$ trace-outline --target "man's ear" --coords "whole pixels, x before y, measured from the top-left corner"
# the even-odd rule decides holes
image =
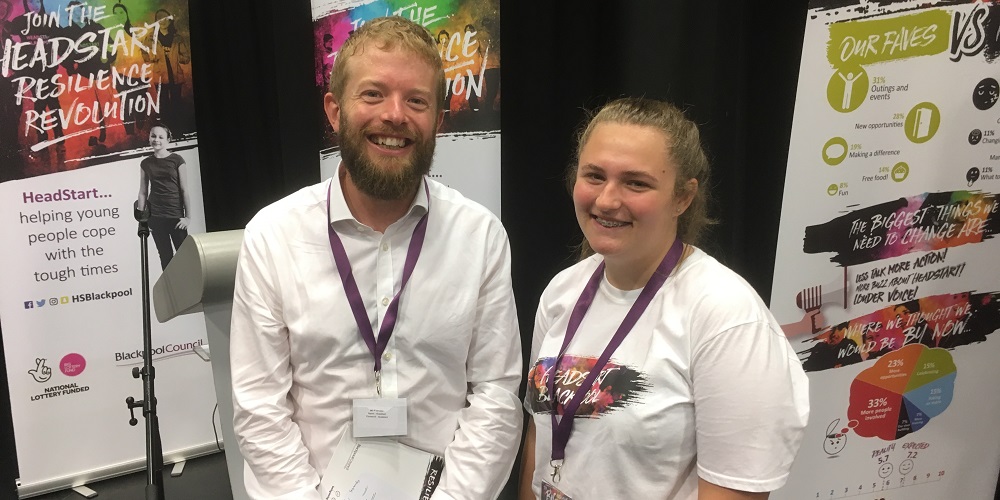
[[[441,130],[443,126],[443,122],[444,116],[445,111],[442,109],[439,113],[437,119],[437,126],[435,132],[435,134],[440,133]]]
[[[340,124],[340,105],[336,98],[333,94],[328,92],[324,97],[324,107],[328,120],[332,127],[335,133],[339,134]]]

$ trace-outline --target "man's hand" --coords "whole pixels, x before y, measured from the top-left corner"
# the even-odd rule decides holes
[[[36,382],[41,383],[48,381],[51,377],[51,368],[45,366],[46,358],[36,358],[36,368],[28,371],[29,375],[33,377]]]

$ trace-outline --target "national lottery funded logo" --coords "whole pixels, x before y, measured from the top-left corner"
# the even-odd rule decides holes
[[[51,386],[45,388],[43,393],[37,394],[30,397],[30,401],[34,402],[40,400],[81,393],[89,391],[91,387],[83,385],[83,386],[76,383],[72,383],[68,384],[64,384]]]
[[[24,309],[28,310],[35,309],[39,309],[47,306],[52,307],[59,305],[65,305],[73,303],[82,303],[105,300],[114,300],[118,298],[131,297],[134,289],[130,288],[123,290],[108,290],[97,292],[91,292],[73,295],[38,299],[23,301]]]
[[[45,387],[41,393],[30,396],[32,402],[86,392],[90,390],[90,386],[75,383],[58,384]],[[62,357],[58,366],[63,375],[73,377],[80,375],[86,367],[86,359],[78,353],[70,353]],[[32,369],[27,370],[28,374],[38,383],[43,384],[49,382],[53,375],[53,369],[47,365],[48,358],[36,358]]]
[[[52,371],[50,367],[46,366],[47,358],[36,358],[35,360],[36,366],[32,369],[28,370],[28,374],[38,383],[45,383],[51,379]]]
[[[191,342],[179,343],[171,343],[152,348],[153,359],[162,359],[193,354],[195,347],[204,345],[204,339],[199,339]],[[137,349],[133,351],[123,351],[115,353],[115,361],[120,366],[131,365],[140,363],[144,358],[144,354],[143,349]]]

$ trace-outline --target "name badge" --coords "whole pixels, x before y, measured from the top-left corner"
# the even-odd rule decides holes
[[[381,398],[377,399],[353,399],[353,438],[372,437],[407,436],[407,402],[406,398]]]
[[[572,498],[561,491],[547,481],[543,480],[541,484],[541,500],[572,500]]]

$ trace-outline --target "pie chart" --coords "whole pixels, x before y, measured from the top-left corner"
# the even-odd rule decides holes
[[[853,432],[865,437],[878,437],[884,440],[894,440],[918,431],[929,423],[931,419],[942,413],[951,404],[956,376],[956,367],[950,353],[945,349],[927,347],[921,344],[912,344],[880,358],[874,366],[861,372],[851,384],[848,418],[858,423]]]

